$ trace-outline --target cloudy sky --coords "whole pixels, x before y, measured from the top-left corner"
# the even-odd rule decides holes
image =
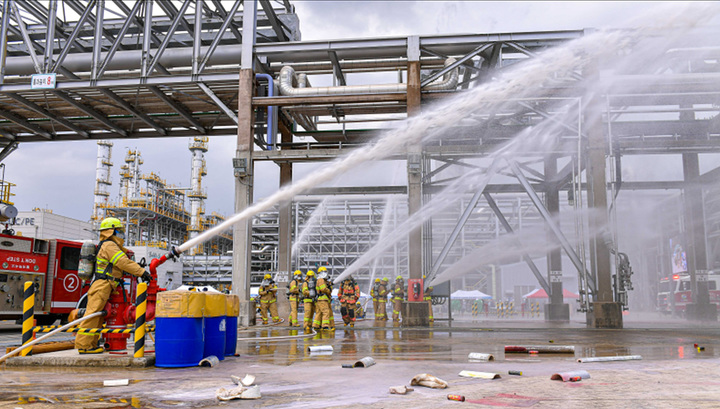
[[[642,2],[536,2],[408,1],[292,1],[299,16],[303,40],[418,35],[561,30],[623,26],[625,20],[655,9],[666,3]],[[55,213],[87,221],[92,211],[97,145],[93,142],[22,144],[6,161],[5,179],[16,184],[14,202],[20,211],[38,207],[52,209]],[[187,139],[114,140],[112,180],[111,199],[116,199],[118,194],[119,168],[129,147],[140,149],[145,163],[141,169],[143,173],[154,172],[169,183],[179,186],[190,186],[190,156]],[[234,137],[211,139],[207,156],[208,175],[204,180],[209,196],[205,210],[229,215],[233,212],[233,184],[231,160],[234,150]],[[275,164],[263,163],[256,166],[255,200],[261,199],[274,191],[278,184],[278,172]],[[311,167],[301,166],[294,171],[296,178],[313,171]],[[380,185],[391,181],[379,181]]]

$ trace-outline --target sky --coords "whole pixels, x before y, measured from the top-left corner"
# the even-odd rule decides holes
[[[541,31],[550,30],[574,30],[586,28],[622,27],[625,20],[658,8],[667,2],[538,2],[410,1],[292,1],[299,17],[302,40],[313,40],[418,35]],[[37,207],[49,209],[57,214],[88,221],[92,212],[97,146],[94,141],[25,143],[5,160],[5,180],[16,184],[14,202],[19,211],[27,211]],[[139,149],[144,160],[141,173],[154,172],[171,184],[182,187],[190,185],[191,153],[187,150],[189,138],[114,140],[111,200],[117,199],[120,167],[128,149]],[[234,190],[231,159],[235,150],[235,137],[211,137],[206,158],[208,174],[203,181],[208,193],[205,211],[231,215],[234,208]],[[277,190],[279,175],[277,166],[271,163],[257,163],[255,170],[255,201],[259,200]],[[294,171],[295,180],[313,171],[313,166],[299,164]],[[362,178],[357,175],[350,175],[342,183],[351,185]],[[377,184],[390,184],[390,181],[377,180]]]

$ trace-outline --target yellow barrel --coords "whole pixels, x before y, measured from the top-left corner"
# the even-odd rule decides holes
[[[223,360],[225,355],[227,312],[227,306],[226,295],[221,293],[205,292],[204,326],[205,332],[204,358],[212,355],[216,356],[219,360]]]
[[[156,319],[156,363],[156,367],[181,367],[196,366],[204,357],[204,324],[203,326],[206,294],[201,292],[195,292],[175,290],[157,293]]]

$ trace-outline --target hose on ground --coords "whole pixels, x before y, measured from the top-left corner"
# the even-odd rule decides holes
[[[0,357],[0,363],[4,362],[8,358],[19,353],[23,350],[34,345],[39,342],[67,329],[79,323],[94,317],[105,314],[103,310],[89,315],[79,318],[44,335]]]

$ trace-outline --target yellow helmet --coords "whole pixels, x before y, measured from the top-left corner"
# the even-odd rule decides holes
[[[106,218],[101,222],[100,227],[100,231],[108,229],[123,229],[123,227],[122,223],[118,218],[110,217]]]
[[[301,270],[295,270],[293,274],[294,276],[298,276],[303,274],[302,273]]]
[[[327,271],[326,267],[322,266],[318,268],[318,273],[322,272]]]
[[[375,281],[376,283],[381,282],[381,279],[380,278],[376,278]]]
[[[385,277],[380,281],[387,282],[390,280],[386,277]]]
[[[314,271],[310,270],[308,270],[306,274],[308,277],[312,277],[316,275],[315,274]]]
[[[269,273],[264,275],[264,279],[268,280],[271,279],[272,279],[271,273],[270,275]]]
[[[403,276],[398,275],[396,278],[396,281],[404,279],[401,277]]]

